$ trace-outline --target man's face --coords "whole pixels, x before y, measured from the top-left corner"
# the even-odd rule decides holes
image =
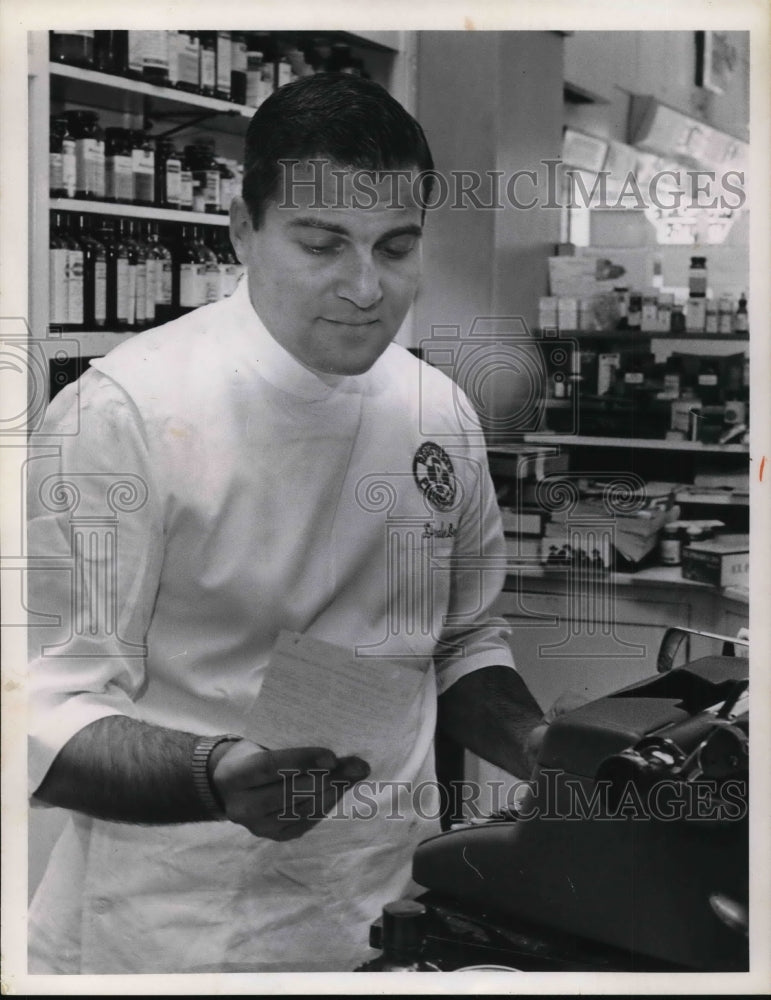
[[[320,190],[297,184],[286,197],[282,194],[267,204],[260,227],[255,230],[240,198],[231,212],[231,237],[240,260],[247,268],[250,298],[254,308],[273,337],[302,364],[321,373],[352,375],[367,371],[393,340],[416,294],[421,270],[421,208],[408,196],[409,184],[397,187],[387,179],[368,188],[365,195],[353,188],[353,173],[340,171],[339,177],[319,176]]]

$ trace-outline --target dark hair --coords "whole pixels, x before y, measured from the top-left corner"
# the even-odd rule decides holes
[[[325,159],[341,167],[377,171],[417,168],[420,173],[428,172],[421,182],[421,203],[425,205],[430,189],[434,167],[430,150],[421,126],[385,89],[375,82],[345,73],[317,73],[281,87],[262,104],[251,120],[246,136],[243,196],[255,227],[259,226],[266,202],[277,195],[282,161]]]

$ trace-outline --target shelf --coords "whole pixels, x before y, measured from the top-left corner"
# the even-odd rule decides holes
[[[537,334],[545,341],[552,339],[569,338],[579,340],[593,340],[624,341],[634,344],[642,340],[672,341],[689,340],[699,341],[742,342],[749,341],[749,332],[727,334],[696,332],[655,332],[635,330],[604,330],[594,331],[580,330],[550,331],[536,330]]]
[[[734,444],[721,445],[717,444],[704,444],[700,442],[682,441],[642,438],[631,438],[583,435],[566,435],[541,433],[523,435],[526,443],[549,445],[549,444],[578,446],[622,448],[627,450],[636,449],[689,452],[695,452],[701,454],[749,454],[748,445]]]
[[[136,114],[145,113],[146,98],[153,98],[153,109],[166,115],[178,113],[182,119],[193,110],[213,114],[206,128],[243,135],[256,109],[252,107],[234,104],[223,100],[151,84],[119,76],[53,62],[48,65],[53,88],[52,94],[57,100],[120,112]],[[159,135],[165,130],[165,122],[159,126]]]
[[[151,206],[142,206],[129,203],[116,203],[82,199],[51,198],[49,208],[53,211],[61,211],[100,215],[115,216],[190,224],[220,226],[225,227],[229,225],[229,215],[169,209]]]

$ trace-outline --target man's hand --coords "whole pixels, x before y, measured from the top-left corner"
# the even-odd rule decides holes
[[[210,763],[211,782],[224,807],[228,819],[245,827],[255,836],[278,841],[300,838],[327,814],[351,785],[367,776],[370,767],[358,757],[337,758],[330,750],[322,748],[295,748],[275,751],[265,750],[246,740],[214,748],[220,752]]]
[[[587,703],[587,698],[578,692],[567,690],[561,694],[545,713],[543,718],[543,722],[534,728],[528,736],[527,751],[528,756],[534,767],[544,738],[549,725],[558,717],[567,713]]]

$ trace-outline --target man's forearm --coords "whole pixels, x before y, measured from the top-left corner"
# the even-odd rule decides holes
[[[442,731],[479,756],[519,777],[528,777],[532,769],[535,753],[544,724],[543,713],[519,674],[510,668],[502,666],[491,666],[467,674],[450,687],[438,700],[438,724]]]
[[[192,734],[150,725],[124,716],[109,716],[86,726],[72,737],[57,756],[34,796],[42,801],[104,819],[137,824],[167,824],[202,821],[208,818],[193,782],[191,760],[198,737]]]

